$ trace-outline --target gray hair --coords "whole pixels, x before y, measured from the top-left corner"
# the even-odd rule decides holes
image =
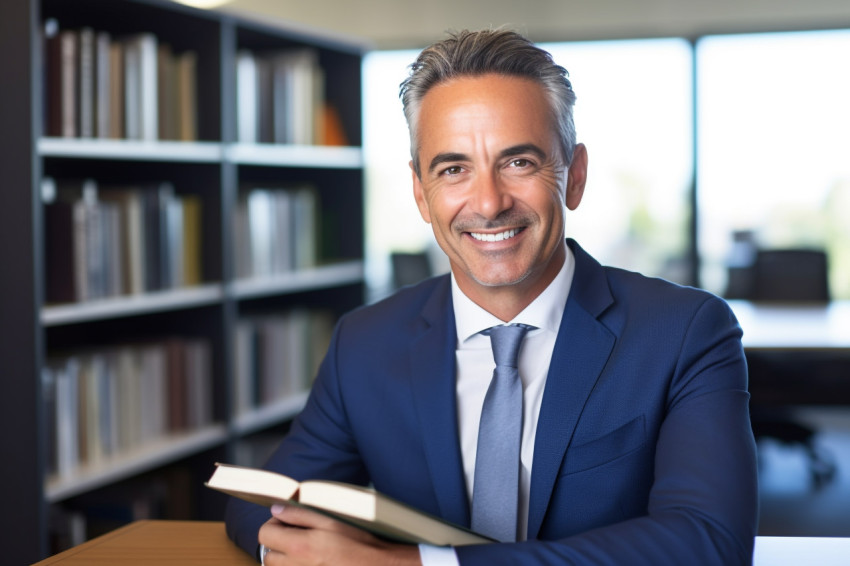
[[[571,163],[576,142],[576,136],[573,115],[575,96],[565,68],[554,63],[552,56],[547,52],[535,46],[527,39],[518,33],[507,30],[485,30],[473,32],[465,30],[450,35],[447,39],[436,43],[424,49],[410,66],[410,74],[400,85],[400,95],[410,134],[411,155],[416,174],[420,177],[419,148],[417,129],[420,109],[423,98],[431,88],[451,79],[463,76],[478,76],[489,73],[532,79],[541,85],[550,104],[553,116],[557,123],[563,157],[566,167]]]

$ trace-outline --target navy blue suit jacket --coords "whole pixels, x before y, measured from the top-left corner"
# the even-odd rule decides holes
[[[532,470],[527,542],[459,547],[457,551],[461,564],[517,564],[728,565],[750,563],[757,523],[757,494],[755,448],[749,421],[746,366],[737,322],[725,302],[708,293],[600,265],[570,239],[576,262],[574,279],[554,349],[539,416]],[[455,389],[456,331],[448,276],[440,276],[403,290],[381,302],[352,311],[340,320],[304,411],[266,466],[300,479],[319,478],[374,485],[377,490],[453,522],[469,526],[470,516],[459,447]],[[258,527],[270,517],[268,510],[233,499],[226,516],[229,535],[250,553],[256,552]]]

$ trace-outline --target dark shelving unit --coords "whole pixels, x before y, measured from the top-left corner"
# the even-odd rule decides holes
[[[50,533],[54,509],[79,506],[85,498],[114,500],[164,476],[190,483],[191,519],[219,519],[224,499],[200,487],[217,460],[230,460],[251,437],[280,433],[305,401],[305,393],[257,409],[256,414],[234,415],[234,332],[240,317],[282,311],[296,307],[322,307],[338,315],[361,304],[365,296],[363,268],[364,235],[360,64],[367,45],[287,24],[262,22],[228,13],[201,11],[162,0],[14,0],[0,5],[0,71],[3,87],[0,91],[0,256],[3,266],[0,278],[0,364],[0,443],[7,458],[0,474],[0,530],[10,535],[4,546],[5,561],[16,564],[33,563],[57,549]],[[204,339],[211,345],[212,424],[85,468],[71,477],[48,478],[48,412],[44,405],[41,377],[48,360],[55,352],[161,338],[175,333]],[[179,194],[199,197],[203,207],[201,284],[193,286],[75,303],[46,304],[45,219],[41,182],[46,178],[95,178],[106,185],[171,181]],[[44,25],[53,19],[64,29],[87,27],[117,35],[151,32],[177,50],[197,52],[197,142],[62,138],[44,136],[46,91]],[[315,49],[325,77],[325,99],[336,108],[348,145],[340,147],[236,143],[236,53],[241,49],[282,49],[295,47]],[[281,185],[308,182],[315,190],[323,222],[332,224],[320,244],[319,262],[313,267],[258,280],[235,278],[234,213],[242,186]],[[178,511],[157,509],[154,514]]]

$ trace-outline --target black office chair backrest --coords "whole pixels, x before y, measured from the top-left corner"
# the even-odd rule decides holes
[[[823,250],[807,249],[774,249],[770,250],[758,250],[754,266],[754,286],[752,299],[756,301],[797,302],[829,302],[828,269],[827,255]]]
[[[391,257],[392,275],[394,288],[398,289],[404,286],[417,283],[431,276],[432,274],[432,268],[426,251],[409,253],[401,252],[392,252]]]

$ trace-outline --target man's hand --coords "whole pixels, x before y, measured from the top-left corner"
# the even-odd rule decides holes
[[[259,532],[259,542],[270,549],[265,558],[266,566],[285,566],[293,565],[306,566],[381,565],[394,566],[421,565],[418,547],[411,545],[394,544],[383,541],[364,531],[302,508],[291,506],[284,507],[276,505],[272,509],[272,518],[262,526]]]

